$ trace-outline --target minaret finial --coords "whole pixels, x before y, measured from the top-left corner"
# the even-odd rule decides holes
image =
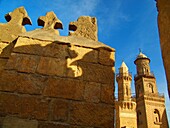
[[[139,49],[139,53],[143,52],[142,51],[140,47]]]

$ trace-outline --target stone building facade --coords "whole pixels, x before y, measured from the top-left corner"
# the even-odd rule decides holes
[[[135,91],[136,95],[134,98],[131,94],[131,85],[132,77],[128,70],[128,68],[124,62],[122,64],[120,68],[119,67],[119,72],[116,76],[116,78],[118,85],[118,101],[115,102],[116,114],[116,128],[169,128],[168,123],[165,104],[165,99],[163,94],[159,94],[158,89],[157,91],[156,79],[153,73],[152,72],[151,74],[149,62],[150,64],[150,59],[145,55],[144,55],[141,51],[134,62],[136,66],[136,69],[137,73],[134,78],[135,86]]]
[[[163,61],[166,74],[168,87],[169,96],[170,98],[170,66],[169,68],[170,62],[170,51],[169,53],[170,49],[170,12],[169,14],[170,10],[170,1],[168,0],[157,0],[158,16],[158,26],[159,30],[160,42],[162,54]]]
[[[6,15],[8,23],[4,24],[0,24],[0,71],[0,127],[5,128],[94,128],[114,128],[114,69],[115,57],[114,59],[115,50],[98,41],[97,36],[97,23],[96,18],[88,17],[81,17],[76,21],[70,23],[69,29],[75,32],[70,32],[69,36],[60,36],[58,30],[63,28],[62,23],[53,12],[48,12],[45,16],[41,16],[38,20],[38,24],[44,28],[26,32],[23,25],[28,24],[32,24],[24,8],[21,7]]]
[[[120,68],[119,67],[119,72],[116,76],[116,80],[118,84],[118,101],[115,102],[116,114],[116,128],[125,128],[123,127],[130,128],[137,128],[137,122],[136,109],[136,105],[135,98],[132,98],[131,92],[131,88],[132,76],[130,72],[129,74],[128,68],[124,62],[123,62]]]
[[[168,124],[166,111],[165,106],[165,100],[164,95],[159,94],[158,89],[157,91],[156,79],[153,73],[151,73],[150,68],[150,64],[149,66],[150,60],[147,56],[140,52],[140,54],[139,54],[134,62],[136,66],[137,73],[134,78],[135,82],[136,101],[137,105],[136,109],[137,115],[137,122],[138,128],[168,128]]]

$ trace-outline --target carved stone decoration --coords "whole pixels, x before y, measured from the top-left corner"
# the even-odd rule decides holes
[[[0,41],[8,43],[11,42],[17,38],[20,33],[26,32],[24,25],[28,24],[31,25],[31,21],[24,7],[20,7],[14,10],[14,11],[9,13],[5,15],[5,18],[8,23],[4,24],[0,24]]]
[[[37,20],[39,26],[43,26],[43,29],[46,30],[54,29],[63,29],[63,24],[62,23],[57,17],[54,12],[49,12],[44,16],[42,16],[38,18],[38,22]],[[56,30],[56,33],[58,33],[58,36],[59,34],[58,30]]]
[[[98,41],[97,30],[98,32],[97,25],[97,19],[94,17],[84,16],[80,16],[82,17],[79,17],[77,21],[73,22],[70,22],[69,26],[69,30],[75,31],[73,32],[69,32],[69,35],[72,36],[79,36],[83,37],[96,41]]]

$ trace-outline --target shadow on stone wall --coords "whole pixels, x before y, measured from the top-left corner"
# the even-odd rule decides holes
[[[29,125],[40,128],[49,127],[75,127],[73,126],[82,127],[113,127],[113,119],[114,115],[113,111],[114,105],[114,55],[112,58],[111,56],[113,52],[103,47],[95,48],[87,48],[79,46],[75,46],[65,43],[55,41],[55,42],[42,41],[34,39],[18,37],[20,38],[6,47],[0,55],[6,54],[6,49],[8,52],[8,48],[12,49],[8,60],[1,72],[0,81],[0,120],[1,126],[9,125],[13,117],[17,120],[21,120],[24,126],[28,120]],[[18,127],[20,127],[19,121],[14,121],[14,124]]]

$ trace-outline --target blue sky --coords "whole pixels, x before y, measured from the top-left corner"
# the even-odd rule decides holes
[[[156,4],[155,0],[108,0],[49,0],[11,0],[9,3],[5,0],[0,0],[0,22],[5,23],[4,15],[9,12],[13,11],[16,7],[24,6],[26,9],[32,21],[33,25],[31,26],[26,26],[27,31],[33,30],[38,27],[37,22],[38,17],[45,15],[49,11],[54,11],[58,18],[62,21],[65,29],[60,31],[60,35],[64,36],[68,36],[68,26],[69,22],[77,20],[78,17],[82,15],[87,15],[96,17],[98,21],[98,37],[100,41],[116,49],[116,72],[121,64],[123,59],[129,68],[130,72],[134,75],[136,74],[136,68],[134,64],[134,61],[139,52],[139,47],[151,60],[151,69],[154,73],[156,77],[157,81],[157,86],[160,93],[165,93],[167,110],[168,117],[170,117],[170,110],[168,107],[170,106],[170,102],[168,98],[167,87],[166,79],[162,61],[161,54],[157,24],[157,13]],[[132,92],[134,92],[134,85],[132,82]]]

